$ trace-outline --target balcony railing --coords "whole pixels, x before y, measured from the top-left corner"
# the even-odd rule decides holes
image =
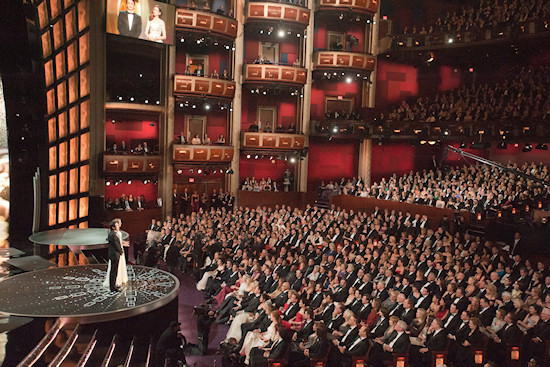
[[[319,51],[314,54],[314,69],[332,69],[336,68],[341,69],[353,69],[363,71],[374,71],[376,60],[374,57],[368,55],[357,53],[333,51]]]
[[[305,135],[293,134],[270,133],[248,132],[244,132],[242,135],[242,148],[251,149],[265,149],[263,150],[272,149],[283,149],[296,150],[303,149],[305,144]]]
[[[244,82],[255,82],[259,81],[264,82],[270,82],[290,84],[299,86],[303,86],[306,82],[307,76],[307,69],[299,67],[270,64],[246,64],[244,67]]]
[[[232,162],[234,153],[233,147],[229,146],[203,145],[192,145],[174,144],[173,159],[176,162]]]
[[[176,28],[195,31],[197,30],[210,32],[219,35],[227,37],[233,40],[236,38],[238,23],[236,19],[213,13],[187,9],[178,8],[176,11]]]
[[[378,11],[380,0],[319,0],[318,5],[318,10],[331,10],[340,11],[344,10],[348,11],[350,10],[354,12],[366,12],[374,14]]]
[[[235,93],[235,84],[233,81],[189,75],[175,75],[174,80],[174,95],[204,95],[232,99]]]
[[[289,22],[304,26],[305,27],[309,24],[310,14],[309,9],[283,3],[257,2],[250,2],[247,9],[247,22],[252,21],[260,21],[264,20],[282,22]]]
[[[136,155],[124,155],[104,154],[104,172],[109,173],[158,173],[160,170],[161,157],[158,155],[148,155],[144,156]]]

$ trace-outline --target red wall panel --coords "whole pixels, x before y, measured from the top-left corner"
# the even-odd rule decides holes
[[[418,69],[412,66],[387,62],[379,59],[377,66],[376,106],[379,107],[398,103],[402,100],[414,96],[418,96]]]
[[[440,75],[440,82],[438,87],[438,91],[442,92],[459,88],[462,84],[462,72],[454,67],[446,66],[441,66],[439,71]]]
[[[271,157],[255,159],[253,157],[249,159],[244,156],[240,156],[239,169],[240,185],[247,178],[255,177],[257,180],[270,177],[273,180],[277,181],[278,185],[281,185],[284,173],[287,168],[292,172],[294,172],[294,165],[286,161],[278,159],[270,160]],[[281,186],[278,190],[282,190]]]
[[[344,98],[350,98],[354,99],[354,108],[357,109],[360,107],[360,82],[356,82],[348,83],[344,81],[324,80],[314,81],[312,86],[311,99],[311,117],[314,119],[324,119],[325,109],[325,97],[336,97],[341,96]]]
[[[334,140],[328,141],[325,139],[311,139],[309,143],[308,174],[308,190],[313,190],[317,188],[321,181],[339,180],[341,177],[350,178],[357,175],[358,153],[359,145],[358,141],[347,142]]]
[[[126,120],[115,119],[116,123],[112,124],[112,119],[108,119],[106,122],[106,134],[108,147],[110,147],[113,143],[112,139],[120,146],[121,141],[125,141],[127,147],[134,148],[140,140],[145,140],[158,139],[158,135],[159,123],[154,120],[147,120],[143,121],[133,120]]]

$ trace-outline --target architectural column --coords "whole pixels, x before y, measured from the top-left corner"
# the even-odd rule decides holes
[[[307,70],[307,80],[303,90],[301,125],[301,131],[305,136],[305,146],[309,146],[310,119],[311,111],[310,107],[311,103],[312,77],[313,62],[312,61],[314,41],[314,12],[315,2],[311,0],[307,3],[311,14],[308,26],[306,30],[305,41],[303,44],[305,48],[305,55],[304,66]],[[308,155],[301,160],[298,160],[296,164],[296,181],[297,179],[296,189],[301,192],[307,192],[308,176]]]
[[[233,101],[231,124],[231,143],[234,149],[234,156],[230,166],[234,173],[229,176],[227,190],[236,195],[240,185],[239,178],[240,143],[241,127],[242,105],[243,62],[244,54],[244,22],[245,0],[236,0],[236,10],[235,14],[238,22],[237,36],[235,40],[235,46],[233,68],[233,76],[235,83],[235,95]]]
[[[361,141],[359,148],[358,173],[358,176],[362,178],[366,185],[370,186],[371,182],[371,174],[372,152],[372,139],[365,139]]]
[[[171,46],[167,46],[162,56],[161,69],[161,74],[166,82],[161,92],[161,98],[164,102],[165,110],[160,119],[159,134],[159,145],[161,156],[161,170],[159,174],[158,195],[163,200],[163,216],[172,214],[173,171],[173,155],[175,99],[173,95],[175,68],[176,46]]]
[[[379,23],[380,15],[380,6],[378,12],[373,16],[372,38],[371,53],[376,59],[375,65],[373,70],[370,75],[370,79],[371,83],[367,86],[368,88],[369,95],[368,108],[375,108],[375,98],[377,70],[377,59],[379,48],[379,29],[380,21]]]
[[[105,121],[106,117],[105,110],[106,61],[105,60],[106,46],[104,25],[103,20],[105,12],[105,2],[88,2],[89,6],[89,36],[90,58],[90,103],[89,101],[90,111],[89,178],[89,196],[104,196],[105,190],[105,181],[103,171],[103,163],[102,161],[106,146],[105,139]]]

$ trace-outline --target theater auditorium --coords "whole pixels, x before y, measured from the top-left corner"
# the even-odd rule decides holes
[[[550,1],[540,0],[4,0],[0,7],[0,366],[184,367],[541,367],[550,365],[550,42]]]

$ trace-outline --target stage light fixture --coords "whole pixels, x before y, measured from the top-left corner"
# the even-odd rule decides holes
[[[528,152],[532,151],[532,145],[528,143],[526,144],[525,144],[522,150],[522,152]]]
[[[536,149],[541,150],[546,150],[544,151],[548,150],[548,146],[546,144],[542,143],[538,144],[536,147]]]
[[[460,147],[461,148],[466,148],[466,142],[461,142]]]
[[[108,186],[112,185],[111,184],[111,181],[106,181],[105,185]]]
[[[279,39],[280,38],[284,38],[286,33],[285,32],[284,30],[280,29],[278,32]]]
[[[202,169],[198,169],[197,172],[199,174],[203,173],[202,172]]]
[[[144,102],[146,103],[144,104],[148,104],[149,102],[149,101],[147,98]]]
[[[451,38],[448,39],[448,44],[452,44],[454,40]]]
[[[347,77],[346,80],[347,83],[351,83],[352,82],[352,78],[351,77]]]
[[[133,102],[135,100],[134,97],[130,97],[130,101]]]
[[[334,133],[338,133],[338,126],[337,128],[336,126],[332,128],[332,132]]]
[[[246,158],[249,159],[251,158],[251,155],[249,154],[247,154]]]
[[[291,157],[290,162],[291,163],[295,163],[296,162],[296,158],[295,157]]]
[[[120,95],[118,98],[119,101],[122,101],[123,99],[122,95],[121,97]]]
[[[212,109],[211,108],[210,104],[206,103],[204,106],[204,109],[208,111],[208,110]]]
[[[260,157],[257,155],[255,155],[254,159],[258,159]]]
[[[178,169],[177,172],[177,174],[181,175],[183,171],[181,170],[183,169]]]

